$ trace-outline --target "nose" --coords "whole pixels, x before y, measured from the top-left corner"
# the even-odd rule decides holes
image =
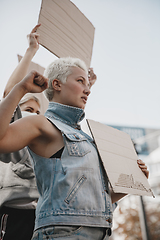
[[[85,86],[84,92],[88,97],[91,92],[89,86],[87,86],[89,85]]]

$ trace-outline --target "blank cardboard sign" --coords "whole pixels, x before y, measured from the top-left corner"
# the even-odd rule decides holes
[[[48,105],[48,101],[46,97],[45,97],[43,93],[34,93],[35,96],[39,99],[41,107],[40,106],[41,112],[41,114],[44,114],[47,109]],[[35,63],[31,61],[28,71],[28,73],[33,70],[34,70],[43,75],[45,68],[44,68],[38,64]],[[18,55],[17,54],[18,58],[19,63],[20,62],[22,58],[22,56]]]
[[[41,9],[40,11],[38,23],[42,23],[40,27],[37,31],[40,35],[40,39],[39,40],[40,44],[46,48],[58,57],[74,57],[82,59],[89,68],[90,66],[94,37],[94,33],[95,29],[92,24],[78,8],[69,0],[42,0]]]
[[[142,172],[137,163],[138,157],[135,150],[131,139],[129,135],[124,132],[118,130],[101,123],[91,120],[87,119],[87,122],[95,142],[100,156],[109,179],[112,188],[114,192],[118,192],[123,193],[141,195],[154,196],[150,187],[148,181],[146,177]]]

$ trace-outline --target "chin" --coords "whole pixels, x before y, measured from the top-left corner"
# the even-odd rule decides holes
[[[74,107],[79,108],[84,110],[85,108],[85,106],[76,106]]]
[[[84,109],[86,107],[82,106],[74,106],[77,108]]]
[[[82,106],[78,108],[80,108],[84,110],[85,109],[85,105]]]
[[[68,105],[76,108],[85,109],[85,107],[86,105],[82,103],[77,104],[79,103],[75,104],[77,103],[73,104],[66,104]]]

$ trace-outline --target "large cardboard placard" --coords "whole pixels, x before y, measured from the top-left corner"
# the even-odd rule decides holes
[[[154,196],[150,187],[148,181],[146,177],[138,166],[137,161],[138,157],[134,148],[134,146],[130,137],[127,133],[118,130],[101,123],[91,120],[87,119],[87,122],[95,142],[100,156],[102,160],[104,167],[106,171],[112,188],[114,192],[119,193],[123,193],[141,195]]]
[[[39,40],[40,44],[46,48],[58,57],[76,57],[81,59],[85,62],[88,67],[90,67],[94,37],[94,33],[95,29],[91,22],[87,19],[83,13],[69,0],[42,0],[41,9],[40,11],[38,23],[42,23],[40,27],[37,31],[40,35],[40,39]]]
[[[47,109],[49,101],[48,103],[48,101],[46,97],[44,96],[43,92],[41,93],[34,93],[35,96],[39,99],[40,103],[41,107],[40,105],[41,114],[44,114]],[[33,70],[34,70],[43,75],[45,68],[41,66],[40,65],[35,63],[31,61],[28,71],[28,73]],[[21,61],[22,57],[21,55],[17,55],[19,63]]]

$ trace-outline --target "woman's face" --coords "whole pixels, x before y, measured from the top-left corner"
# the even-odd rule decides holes
[[[31,99],[26,102],[22,104],[21,103],[20,109],[21,107],[21,111],[26,111],[32,113],[40,114],[40,106],[39,105],[35,100]]]
[[[60,103],[71,106],[84,109],[87,102],[88,97],[90,93],[88,76],[85,72],[85,71],[80,68],[76,67],[72,67],[72,72],[67,78],[66,82],[61,84],[61,94]]]

